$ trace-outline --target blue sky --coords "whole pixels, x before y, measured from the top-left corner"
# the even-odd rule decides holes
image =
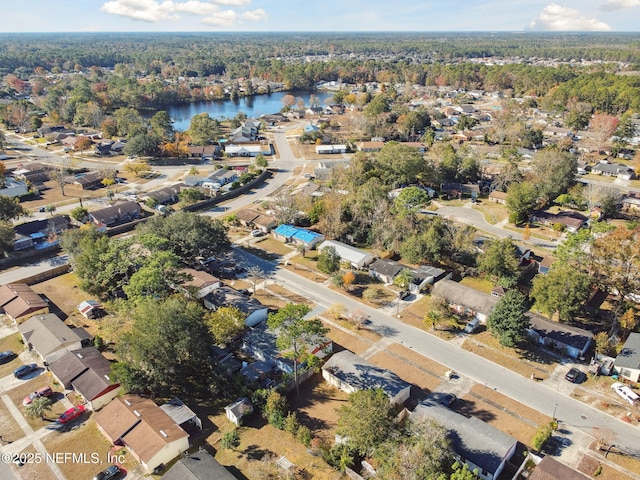
[[[0,32],[165,31],[436,31],[638,31],[640,27],[640,0],[554,0],[558,3],[546,0],[460,0],[453,2],[437,0],[165,0],[27,0],[12,2],[3,0],[4,6],[0,23]]]

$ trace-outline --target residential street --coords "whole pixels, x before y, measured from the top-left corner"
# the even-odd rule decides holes
[[[554,412],[560,423],[561,430],[566,430],[567,437],[573,440],[572,444],[566,445],[567,450],[577,441],[572,438],[575,431],[593,436],[593,428],[610,429],[616,430],[615,444],[631,454],[640,455],[640,429],[616,419],[562,393],[554,382],[535,382],[463,349],[454,342],[448,342],[402,322],[392,316],[363,304],[324,285],[320,285],[283,268],[274,268],[274,264],[254,256],[238,248],[235,253],[246,262],[259,265],[264,271],[274,271],[272,280],[290,290],[318,304],[326,309],[335,303],[340,303],[350,311],[357,309],[364,311],[371,320],[370,328],[380,334],[446,366],[450,369],[477,382],[487,386],[549,416],[553,416]],[[582,445],[575,446],[583,449]]]

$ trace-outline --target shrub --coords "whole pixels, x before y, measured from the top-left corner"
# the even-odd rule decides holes
[[[284,419],[283,424],[284,430],[289,433],[295,436],[300,426],[298,421],[297,416],[295,412],[290,412]]]
[[[308,448],[311,444],[312,438],[311,430],[307,427],[303,425],[301,425],[297,430],[296,438]]]
[[[227,432],[222,436],[221,440],[221,444],[224,449],[235,449],[240,443],[240,438],[236,428],[234,430]]]
[[[602,472],[602,466],[600,463],[597,468],[595,470],[593,474],[593,477],[595,477],[599,476]]]
[[[552,427],[551,422],[549,424],[540,426],[537,430],[532,440],[532,446],[536,451],[540,451],[544,445],[549,439],[551,436],[553,431]]]

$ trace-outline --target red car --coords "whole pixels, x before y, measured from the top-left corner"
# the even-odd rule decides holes
[[[57,421],[61,424],[65,424],[75,419],[81,415],[85,410],[84,404],[83,405],[77,406],[71,408],[66,411],[59,417]]]
[[[23,405],[26,406],[32,403],[35,398],[51,396],[53,394],[53,390],[48,385],[42,388],[33,392],[27,396],[23,400]]]

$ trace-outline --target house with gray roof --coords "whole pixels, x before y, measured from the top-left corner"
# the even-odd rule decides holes
[[[162,476],[162,480],[208,480],[212,479],[219,480],[236,480],[236,477],[233,475],[208,452],[201,448],[198,452],[191,453],[180,459]]]
[[[387,284],[392,284],[396,275],[398,275],[403,269],[408,268],[399,262],[387,259],[376,259],[369,267],[369,275]]]
[[[360,269],[364,268],[374,262],[375,258],[372,254],[360,249],[335,240],[327,240],[318,245],[318,251],[322,251],[324,248],[331,247],[335,249],[341,260],[350,263],[353,268]]]
[[[412,268],[408,269],[412,272],[413,277],[408,289],[414,293],[419,293],[427,287],[427,285],[433,285],[437,282],[443,279],[451,279],[452,273],[439,268],[427,265],[422,265],[417,268]]]
[[[618,375],[632,382],[640,382],[640,333],[633,332],[630,333],[621,350],[615,360],[614,365]]]
[[[135,201],[117,201],[112,206],[97,210],[89,213],[90,220],[97,225],[113,226],[117,224],[129,222],[139,217],[141,212],[140,206]]]
[[[330,384],[349,394],[360,390],[371,389],[382,389],[389,398],[391,403],[401,405],[410,398],[411,384],[403,380],[394,373],[390,371],[372,364],[363,358],[347,350],[345,350],[334,354],[322,367],[322,377]]]
[[[610,163],[605,160],[602,160],[591,169],[592,173],[605,176],[611,176],[619,178],[625,180],[631,180],[634,176],[634,172],[632,168],[626,165],[621,164],[617,163]]]
[[[451,442],[453,452],[459,461],[466,463],[471,471],[477,470],[477,476],[485,480],[492,480],[497,478],[504,469],[506,464],[516,451],[517,440],[509,435],[474,417],[466,417],[430,399],[426,399],[418,405],[410,415],[410,419],[414,421],[432,420],[446,428]]]
[[[70,351],[82,348],[83,340],[89,340],[87,332],[81,328],[73,329],[67,326],[57,315],[50,313],[33,316],[18,326],[18,329],[23,337],[24,343],[31,350],[36,351],[45,362],[51,363],[58,359]]]
[[[591,332],[559,322],[552,321],[540,315],[533,313],[529,313],[530,325],[528,331],[530,338],[543,345],[558,350],[563,350],[568,355],[574,358],[580,358],[584,356],[593,342],[593,335]]]
[[[432,295],[441,297],[447,302],[450,308],[458,313],[476,318],[481,322],[485,324],[490,313],[498,302],[498,299],[489,295],[451,280],[445,279],[436,283],[432,291]]]

